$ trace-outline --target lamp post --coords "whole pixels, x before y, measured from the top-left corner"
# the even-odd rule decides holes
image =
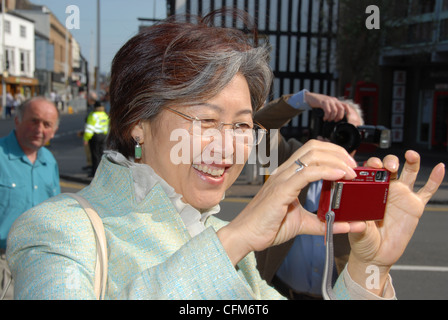
[[[97,63],[96,82],[96,90],[98,95],[99,95],[100,89],[100,0],[97,0]]]

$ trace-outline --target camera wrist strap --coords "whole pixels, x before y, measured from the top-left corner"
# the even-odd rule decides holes
[[[325,244],[326,248],[325,250],[326,256],[323,274],[322,285],[322,292],[324,300],[336,300],[336,297],[333,291],[332,286],[332,279],[334,264],[334,258],[333,235],[333,225],[335,217],[335,213],[331,209],[325,214],[326,220],[326,225]]]

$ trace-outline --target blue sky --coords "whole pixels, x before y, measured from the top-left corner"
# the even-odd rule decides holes
[[[100,30],[101,38],[101,72],[105,73],[109,72],[111,62],[115,54],[125,42],[138,32],[138,28],[141,23],[137,18],[166,18],[166,1],[156,0],[100,0],[101,26]],[[67,18],[70,14],[66,14],[66,8],[71,5],[75,5],[79,8],[80,16],[80,29],[74,29],[70,30],[71,33],[80,44],[83,56],[88,60],[91,66],[91,58],[96,66],[96,32],[97,0],[31,0],[32,3],[47,6],[64,26]]]

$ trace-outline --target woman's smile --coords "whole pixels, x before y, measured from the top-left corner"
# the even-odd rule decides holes
[[[195,165],[196,164],[192,165],[193,168],[201,172],[211,176],[215,178],[219,178],[222,177],[225,171],[225,168],[215,168],[211,166],[205,164]]]

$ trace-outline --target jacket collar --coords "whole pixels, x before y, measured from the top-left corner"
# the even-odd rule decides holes
[[[176,193],[172,187],[168,183],[155,173],[151,167],[145,164],[138,164],[125,158],[123,155],[115,151],[106,151],[99,166],[89,189],[92,192],[99,193],[97,196],[108,199],[109,205],[115,205],[116,207],[131,206],[131,211],[140,207],[143,211],[154,195],[152,191],[160,191],[180,217],[188,231],[192,237],[205,230],[205,223],[208,217],[219,212],[220,208],[219,204],[202,213],[188,204],[182,201],[182,196]]]

